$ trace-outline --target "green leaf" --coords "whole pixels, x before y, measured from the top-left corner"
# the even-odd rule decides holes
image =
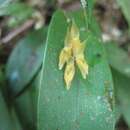
[[[7,15],[18,16],[20,14],[25,15],[30,14],[28,15],[32,14],[33,10],[31,7],[26,4],[20,3],[13,3],[9,4],[10,5],[0,7],[0,16]]]
[[[93,18],[93,13],[94,1],[96,0],[80,0],[81,2],[82,8],[83,6],[84,14],[85,18],[87,26],[89,27],[86,27],[90,29],[90,26],[93,24],[91,23]]]
[[[124,118],[128,124],[130,128],[130,78],[127,77],[117,71],[113,69],[112,68],[112,72],[114,81],[115,90],[116,94],[116,97],[121,109],[121,113],[123,113]]]
[[[130,0],[117,0],[117,2],[121,8],[124,14],[124,15],[128,22],[130,28],[130,14],[129,16],[130,10]]]
[[[128,55],[124,50],[117,46],[117,44],[113,43],[108,43],[104,45],[107,53],[108,54],[107,57],[108,55],[108,60],[111,66],[118,71],[123,74],[127,76],[128,77],[130,77],[130,59]]]
[[[31,18],[34,12],[34,9],[26,4],[20,3],[11,3],[11,4],[4,6],[0,7],[0,16],[12,16],[10,20],[8,22],[10,23],[7,23],[11,26],[15,25],[14,26],[22,23],[29,18]]]
[[[7,93],[7,89],[5,85],[5,76],[3,72],[2,71],[3,67],[0,66],[0,128],[2,128],[2,130],[15,130],[13,129],[18,130],[22,130],[20,123],[18,119],[14,110],[15,109],[10,108],[12,109],[7,108],[6,101],[12,101],[7,99],[8,98],[7,95],[8,95]],[[6,97],[6,99],[5,101],[3,97]]]
[[[9,112],[7,108],[6,104],[3,98],[1,91],[0,92],[0,128],[2,128],[2,130],[14,130],[14,127],[13,127],[11,118],[9,114]]]
[[[48,33],[47,39],[47,43],[45,49],[43,61],[43,66],[41,76],[39,92],[38,105],[38,130],[49,130],[47,129],[54,130],[114,130],[113,101],[113,87],[111,75],[109,67],[107,63],[103,48],[100,40],[95,37],[92,33],[88,32],[81,33],[81,37],[86,39],[86,44],[85,56],[88,62],[89,66],[89,73],[86,80],[83,79],[79,71],[76,66],[76,74],[69,91],[66,90],[65,85],[63,78],[63,71],[58,70],[58,60],[59,54],[61,50],[64,46],[65,35],[66,35],[68,25],[66,16],[60,11],[57,11],[54,15],[51,22]],[[81,21],[84,19],[74,19],[79,28],[86,27],[86,25],[82,25],[86,22]],[[85,36],[86,33],[86,37]]]
[[[31,84],[27,90],[18,97],[16,97],[15,102],[15,108],[20,121],[21,122],[23,127],[24,127],[24,129],[28,128],[30,130],[35,130],[37,126],[37,105],[38,89],[38,84],[37,86],[39,79],[39,74],[38,74],[35,79]]]
[[[91,24],[89,26],[89,31],[92,31],[94,35],[98,36],[96,37],[101,37],[101,30],[98,23],[97,22],[95,17],[93,16],[91,20]],[[73,16],[76,20],[77,24],[80,23],[78,24],[84,25],[86,23],[84,15],[83,16],[84,11],[83,10],[80,10],[70,13],[70,17],[73,13]],[[84,35],[84,31],[88,30],[87,29],[87,26],[82,26],[81,28],[80,26],[80,31],[82,34],[83,35]],[[86,35],[85,36],[86,38]]]
[[[0,0],[0,7],[9,5],[11,1],[12,2],[14,0]]]
[[[2,84],[3,86],[4,75],[3,77],[2,67],[0,65],[0,88]]]
[[[39,89],[37,88],[36,87],[34,83],[32,84],[34,85],[29,86],[29,88],[21,95],[15,99],[15,107],[16,111],[21,123],[25,130],[28,129],[33,130],[31,129],[36,129],[37,122],[36,119],[37,119],[36,116],[36,105],[37,107],[36,103],[37,104],[36,100],[37,96],[36,93],[36,89]]]
[[[116,101],[115,106],[115,114],[114,112],[115,116],[115,121],[117,124],[120,118],[121,118],[122,114],[120,106],[121,105],[117,102],[119,101]]]
[[[9,58],[7,65],[7,69],[6,74],[9,81],[10,88],[14,95],[16,95],[23,90],[26,86],[32,79],[37,72],[40,67],[42,63],[43,54],[42,56],[44,46],[43,41],[45,41],[46,37],[46,29],[42,29],[40,30],[31,32],[31,33],[17,44]]]
[[[15,110],[14,109],[13,107],[11,115],[12,116],[11,120],[12,119],[15,130],[23,130],[21,124],[21,123],[18,118]]]

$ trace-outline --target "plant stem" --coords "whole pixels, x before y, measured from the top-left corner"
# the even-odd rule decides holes
[[[83,6],[83,11],[86,23],[86,25],[87,27],[86,27],[88,31],[88,28],[89,21],[87,17],[87,0],[80,0],[81,2],[82,8]]]

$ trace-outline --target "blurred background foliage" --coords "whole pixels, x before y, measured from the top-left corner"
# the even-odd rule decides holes
[[[48,26],[50,22],[51,18],[53,14],[56,9],[61,8],[66,11],[71,11],[78,10],[81,8],[79,0],[0,0],[0,130],[36,130],[37,126],[37,109],[38,81],[42,63],[43,53],[46,41]],[[94,0],[93,4],[92,15],[95,17],[91,17],[97,22],[95,23],[91,23],[93,28],[91,29],[95,30],[95,35],[101,36],[104,44],[103,45],[106,51],[108,62],[111,68],[113,78],[115,95],[116,103],[116,110],[115,114],[116,120],[116,130],[130,130],[130,14],[130,0]],[[88,0],[88,2],[92,0]]]

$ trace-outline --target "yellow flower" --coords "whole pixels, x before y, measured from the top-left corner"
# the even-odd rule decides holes
[[[65,46],[61,51],[59,58],[59,69],[61,70],[65,64],[66,62],[66,66],[64,74],[64,79],[66,84],[66,88],[69,89],[71,85],[71,83],[74,77],[75,73],[75,65],[76,63],[84,79],[86,79],[86,77],[88,73],[88,65],[85,59],[84,54],[85,47],[85,43],[82,43],[80,40],[79,32],[78,28],[74,22],[73,20],[71,27],[72,28],[68,28],[68,29],[65,40]]]
[[[64,47],[61,52],[59,58],[59,69],[61,70],[66,62],[70,59],[71,55],[71,48],[69,47]]]
[[[86,75],[88,75],[88,65],[85,60],[84,56],[81,55],[81,58],[80,55],[77,59],[76,57],[76,62],[79,68],[84,79],[86,79]]]
[[[70,59],[67,63],[64,74],[64,78],[66,85],[67,90],[69,90],[69,89],[71,85],[71,83],[74,77],[75,71],[74,60],[72,59]]]

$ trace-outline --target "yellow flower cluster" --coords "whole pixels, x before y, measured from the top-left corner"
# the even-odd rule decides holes
[[[88,75],[88,65],[86,61],[85,62],[84,51],[85,47],[85,43],[82,43],[80,40],[80,36],[79,31],[77,26],[73,21],[72,24],[70,28],[68,28],[67,34],[65,39],[65,43],[64,47],[61,51],[59,57],[59,69],[61,70],[66,63],[66,65],[64,74],[64,78],[66,85],[67,90],[69,90],[71,85],[71,83],[74,77],[75,73],[75,64],[77,64],[78,68],[79,68],[82,75],[85,80],[86,78],[87,73]]]

